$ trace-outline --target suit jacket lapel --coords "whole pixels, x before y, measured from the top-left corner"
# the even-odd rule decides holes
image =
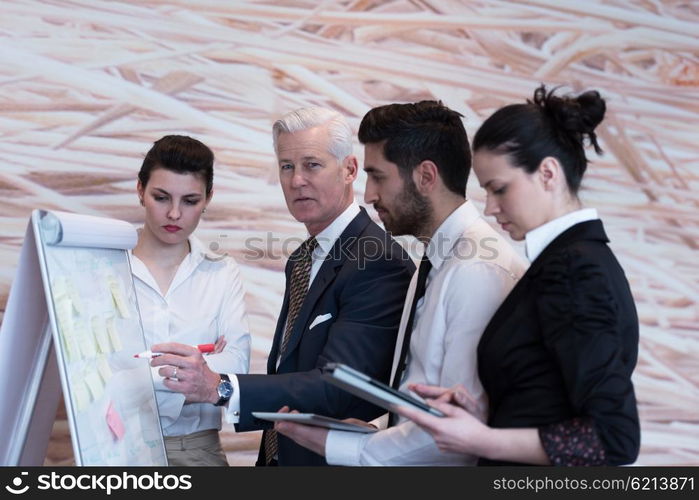
[[[356,252],[347,249],[355,246],[356,240],[371,220],[365,210],[360,207],[360,213],[351,221],[337,240],[328,254],[312,283],[297,317],[287,346],[280,363],[284,361],[297,346],[311,319],[310,317],[315,305],[335,277],[341,266],[350,258],[357,258]],[[275,345],[278,337],[275,333]]]
[[[599,240],[605,242],[609,241],[606,235],[601,221],[597,219],[576,224],[559,235],[550,243],[532,263],[525,273],[505,299],[492,318],[485,330],[480,343],[484,345],[489,339],[512,314],[522,299],[522,294],[531,293],[529,283],[539,273],[549,257],[569,245],[577,241],[588,240]]]
[[[281,341],[286,321],[289,304],[289,283],[292,267],[291,262],[295,261],[293,258],[298,250],[290,256],[285,269],[285,283],[286,283],[282,306],[278,319],[271,349],[268,357],[267,372],[271,374],[276,373],[276,362]]]
[[[341,264],[334,265],[330,267],[326,266],[326,261],[323,265],[316,276],[305,298],[295,322],[290,338],[283,355],[281,361],[282,362],[295,350],[309,322],[311,313],[315,304],[329,285],[333,280]]]
[[[578,241],[589,240],[598,240],[606,243],[609,241],[604,230],[602,223],[599,219],[596,219],[575,224],[559,235],[548,245],[532,263],[527,272],[530,276],[538,274],[549,256]]]

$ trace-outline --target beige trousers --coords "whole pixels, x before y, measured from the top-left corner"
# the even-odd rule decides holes
[[[164,437],[165,444],[168,460],[170,466],[227,466],[229,465],[222,449],[218,431],[214,429],[197,432],[182,436],[168,436]]]

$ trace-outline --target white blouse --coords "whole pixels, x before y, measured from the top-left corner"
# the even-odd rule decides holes
[[[247,373],[249,369],[251,342],[244,304],[244,292],[238,266],[234,259],[209,253],[200,240],[191,235],[189,239],[191,251],[182,261],[166,294],[162,294],[154,278],[144,263],[130,252],[131,263],[140,313],[147,347],[160,342],[176,342],[193,345],[215,342],[219,336],[224,336],[227,344],[223,352],[204,356],[207,363],[212,370],[219,373]],[[208,403],[184,403],[184,396],[168,389],[162,384],[163,379],[154,367],[152,372],[163,434],[167,436],[178,436],[204,430],[221,428],[221,410]]]

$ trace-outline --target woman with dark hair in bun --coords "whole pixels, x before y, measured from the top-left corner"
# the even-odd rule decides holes
[[[213,253],[193,234],[213,195],[213,175],[214,155],[210,148],[198,140],[185,135],[167,135],[154,142],[145,157],[138,175],[137,193],[144,210],[144,227],[140,229],[137,244],[131,253],[131,264],[146,345],[169,342],[178,347],[183,359],[193,366],[205,363],[213,370],[223,373],[248,373],[251,341],[244,301],[244,291],[239,268],[234,258]],[[160,419],[169,466],[228,466],[219,435],[222,423],[221,409],[207,403],[189,403],[176,389],[193,376],[189,365],[152,367],[152,372]],[[214,343],[214,351],[204,357],[194,345]]]
[[[638,321],[635,306],[625,274],[608,246],[608,239],[595,209],[583,208],[577,194],[588,161],[583,148],[588,141],[601,154],[594,130],[604,117],[605,102],[597,91],[588,91],[576,97],[558,96],[541,85],[535,92],[533,100],[501,108],[483,123],[473,139],[474,170],[487,195],[485,214],[491,215],[514,240],[524,240],[526,253],[532,264],[492,318],[478,345],[479,376],[489,398],[487,426],[472,416],[473,402],[462,387],[442,388],[418,385],[410,388],[425,397],[446,414],[443,419],[409,409],[399,410],[431,433],[443,451],[477,454],[482,465],[518,464],[563,465],[620,465],[636,461],[641,436],[631,375],[636,364],[638,347]]]

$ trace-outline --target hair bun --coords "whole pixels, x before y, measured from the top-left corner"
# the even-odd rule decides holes
[[[570,142],[584,146],[585,136],[598,154],[603,153],[598,144],[594,130],[604,118],[606,107],[605,101],[595,89],[583,93],[576,97],[553,95],[557,88],[547,91],[543,84],[535,90],[533,103],[539,106],[545,114],[551,118],[555,129]]]

